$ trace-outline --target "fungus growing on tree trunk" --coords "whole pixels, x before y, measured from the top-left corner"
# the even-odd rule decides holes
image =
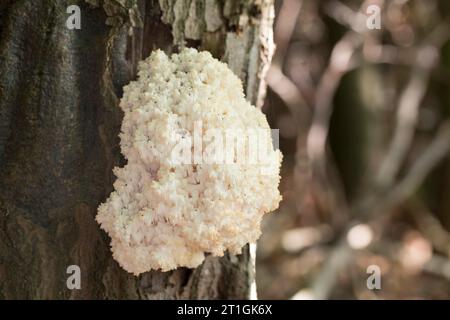
[[[150,57],[139,64],[138,79],[125,86],[120,106],[124,112],[121,136],[121,150],[128,162],[124,167],[113,169],[117,179],[114,184],[115,189],[105,203],[101,204],[98,209],[97,221],[110,236],[113,256],[125,270],[136,275],[154,269],[166,271],[181,267],[196,267],[202,263],[206,253],[221,257],[226,250],[238,255],[245,244],[256,241],[260,235],[260,224],[263,215],[277,208],[281,197],[278,190],[281,153],[272,147],[269,124],[262,112],[245,100],[241,82],[225,64],[215,59],[207,52],[198,52],[194,49],[184,49],[178,54],[174,54],[170,57],[160,50],[153,52]]]

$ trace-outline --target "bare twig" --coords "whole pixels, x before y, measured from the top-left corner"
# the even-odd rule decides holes
[[[407,153],[411,146],[418,118],[419,108],[428,86],[428,82],[431,71],[436,64],[438,59],[438,47],[442,46],[448,38],[450,33],[447,25],[443,24],[436,29],[427,40],[425,45],[417,52],[415,66],[408,84],[402,94],[400,100],[397,115],[397,124],[392,142],[388,150],[387,155],[383,161],[375,181],[377,186],[382,188],[392,184],[402,165]]]
[[[316,93],[316,97],[313,120],[307,139],[307,148],[308,154],[312,162],[323,169],[325,162],[325,156],[326,144],[329,127],[329,123],[332,112],[332,101],[341,79],[344,74],[353,69],[354,65],[353,54],[357,48],[362,42],[363,39],[357,34],[351,31],[346,34],[336,45],[333,50],[331,55],[330,62],[319,83]]]
[[[346,5],[339,1],[328,1],[324,6],[324,12],[329,16],[339,23],[349,28],[358,33],[363,33],[366,28],[365,24],[367,17],[363,13],[355,11]]]
[[[414,193],[432,169],[434,169],[441,160],[448,155],[450,147],[450,123],[447,122],[442,125],[433,141],[425,150],[422,156],[418,158],[409,171],[409,173],[393,187],[391,192],[385,197],[385,201],[377,201],[379,204],[376,210],[387,210],[393,207],[404,201]]]
[[[304,112],[309,112],[305,99],[299,89],[288,77],[284,75],[282,68],[287,49],[296,25],[297,20],[303,1],[295,0],[286,0],[282,3],[274,30],[274,35],[277,46],[272,62],[266,77],[266,80],[269,86],[283,101],[288,108],[297,123],[308,117]]]
[[[336,91],[343,76],[357,66],[354,54],[359,46],[363,44],[365,34],[370,30],[362,27],[360,18],[355,20],[346,22],[353,27],[336,44],[332,51],[329,64],[323,74],[316,91],[314,114],[311,127],[307,139],[307,152],[319,175],[325,175],[326,147],[331,115],[333,110],[333,99]],[[339,2],[330,2],[331,9],[336,9],[340,12],[338,19],[349,19],[358,17],[358,13],[354,12]],[[360,7],[360,10],[366,6],[367,1],[364,1]]]
[[[277,49],[271,65],[281,66],[283,63],[289,43],[292,37],[303,2],[303,0],[284,0],[279,11],[278,15],[277,22],[274,29],[274,37],[277,44]]]
[[[444,227],[438,219],[421,203],[417,201],[412,201],[410,213],[416,222],[417,227],[420,232],[429,239],[435,249],[435,250],[448,257],[450,257],[450,234]]]
[[[267,82],[269,86],[283,101],[288,108],[293,117],[297,124],[304,121],[309,118],[309,109],[300,91],[296,85],[284,74],[279,66],[274,65],[270,67],[267,76]]]
[[[322,269],[312,283],[311,288],[314,298],[319,299],[327,299],[337,280],[337,275],[347,266],[351,259],[353,252],[346,239],[347,233],[353,226],[362,222],[366,222],[373,218],[375,214],[379,217],[386,214],[394,207],[408,199],[418,188],[431,170],[447,156],[450,150],[450,123],[445,123],[441,127],[435,138],[419,159],[414,164],[407,175],[385,196],[383,201],[376,197],[365,202],[353,209],[354,216],[358,217],[342,232],[337,243],[331,252]]]

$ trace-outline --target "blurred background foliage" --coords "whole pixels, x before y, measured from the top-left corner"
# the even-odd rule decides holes
[[[264,108],[272,127],[280,129],[280,148],[284,155],[281,186],[283,197],[279,210],[265,218],[262,237],[258,243],[257,266],[258,297],[264,299],[296,299],[325,298],[364,299],[450,299],[450,131],[448,123],[450,106],[450,2],[445,0],[374,0],[370,1],[330,0],[276,0],[274,33],[277,49],[267,76],[269,89]],[[369,265],[377,265],[381,271],[381,290],[368,290],[366,283]],[[369,5],[377,5],[380,9],[381,28],[371,30],[366,26]]]

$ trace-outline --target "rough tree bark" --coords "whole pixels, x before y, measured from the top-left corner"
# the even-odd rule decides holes
[[[208,257],[203,265],[194,270],[181,268],[172,272],[163,273],[154,271],[135,277],[122,270],[112,258],[109,249],[109,239],[94,220],[98,204],[104,201],[111,191],[114,179],[112,168],[125,162],[120,153],[118,136],[122,114],[118,107],[123,85],[134,79],[137,61],[148,56],[153,49],[160,48],[170,53],[185,45],[210,51],[216,57],[228,62],[233,71],[244,81],[247,96],[254,104],[261,105],[265,86],[261,79],[270,61],[273,48],[271,32],[273,9],[271,0],[222,1],[216,0],[88,0],[84,1],[46,0],[0,0],[0,298],[84,299],[89,298],[171,299],[178,298],[200,299],[205,298],[248,298],[254,275],[253,261],[247,247],[240,256]],[[66,29],[67,7],[76,3],[81,9],[81,30]],[[81,269],[81,290],[69,290],[66,286],[68,265],[78,265]]]

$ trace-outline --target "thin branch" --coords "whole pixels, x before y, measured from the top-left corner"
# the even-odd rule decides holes
[[[305,99],[299,89],[293,81],[283,73],[283,63],[289,43],[293,34],[302,5],[303,1],[295,0],[285,0],[282,3],[274,29],[274,35],[277,48],[266,77],[266,81],[269,87],[282,99],[297,123],[299,123],[309,116],[304,113],[309,112]]]
[[[270,88],[282,99],[284,103],[288,108],[294,119],[298,123],[304,122],[309,117],[309,109],[300,91],[296,85],[284,74],[279,66],[274,65],[269,68],[266,80]]]
[[[450,34],[448,30],[448,26],[444,24],[439,26],[431,35],[424,46],[417,51],[415,66],[408,84],[402,94],[400,100],[397,115],[397,123],[391,145],[388,150],[387,155],[383,161],[375,181],[377,187],[386,187],[390,185],[394,182],[397,175],[412,144],[419,113],[419,108],[426,92],[431,71],[436,64],[439,56],[438,47],[442,46],[448,38]]]
[[[337,276],[350,262],[353,255],[353,250],[349,245],[346,238],[349,231],[352,227],[362,222],[367,222],[375,216],[379,219],[380,215],[386,215],[394,207],[408,199],[420,186],[428,174],[449,154],[450,148],[450,123],[446,122],[441,127],[437,134],[429,146],[413,165],[406,176],[391,190],[381,202],[379,197],[373,198],[354,208],[352,213],[358,218],[351,222],[348,227],[344,229],[336,245],[332,250],[328,258],[324,263],[324,267],[316,276],[311,286],[312,295],[316,299],[326,299],[329,295],[337,282]]]
[[[324,13],[326,14],[340,24],[358,33],[363,33],[366,28],[366,21],[367,17],[363,13],[355,11],[346,5],[339,1],[328,1],[324,6]]]
[[[353,21],[347,21],[355,27],[346,33],[336,44],[332,51],[329,64],[323,74],[316,91],[315,100],[314,114],[311,127],[307,137],[307,149],[308,155],[320,175],[325,175],[326,149],[330,121],[333,109],[333,99],[342,78],[349,71],[356,67],[356,61],[354,54],[358,48],[364,43],[364,37],[369,30],[360,26],[360,18]],[[334,8],[342,8],[338,11],[344,11],[349,15],[354,17],[358,13],[353,13],[338,1],[334,3]],[[367,0],[361,4],[359,11],[367,5]]]
[[[418,158],[409,171],[409,173],[398,183],[393,187],[391,192],[386,197],[384,202],[377,201],[379,204],[377,210],[383,211],[391,208],[408,199],[417,189],[429,173],[431,171],[435,168],[438,163],[448,155],[450,148],[450,123],[448,121],[442,125],[433,141],[425,151],[422,156]]]
[[[319,83],[316,93],[316,97],[313,120],[307,139],[307,152],[312,162],[323,168],[325,161],[325,156],[326,144],[329,128],[329,124],[332,112],[333,100],[336,91],[343,75],[354,68],[354,60],[352,60],[353,55],[358,46],[362,43],[363,38],[353,32],[348,32],[336,45],[333,50],[331,55],[330,62],[323,75]]]
[[[412,201],[411,205],[411,210],[408,210],[412,216],[416,223],[417,229],[429,239],[435,249],[435,250],[448,257],[450,257],[450,234],[441,223],[423,204],[416,201]]]

